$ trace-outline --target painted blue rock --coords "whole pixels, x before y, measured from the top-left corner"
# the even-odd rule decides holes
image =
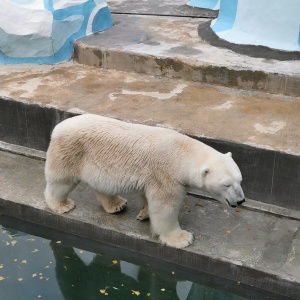
[[[261,45],[276,49],[287,51],[300,51],[300,1],[298,0],[246,0],[221,0],[219,15],[217,19],[213,21],[211,27],[219,37],[233,43],[240,44]]]
[[[83,37],[108,28],[113,24],[112,18],[108,7],[106,1],[102,0],[0,0],[0,64],[35,63],[56,63],[70,59],[73,52],[73,44],[76,39]]]
[[[195,7],[214,9],[219,8],[219,16],[212,22],[211,27],[214,32],[221,38],[232,43],[238,44],[259,45],[265,46],[276,49],[287,51],[300,51],[300,0],[234,0],[191,0],[188,4]]]

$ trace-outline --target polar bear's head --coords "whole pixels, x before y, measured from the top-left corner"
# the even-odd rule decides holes
[[[236,207],[244,202],[245,202],[244,195],[243,191],[241,187],[242,177],[241,173],[237,165],[234,161],[230,152],[226,154],[222,154],[214,160],[209,162],[208,166],[203,167],[201,171],[203,188],[207,192],[214,198],[219,201],[227,204],[231,207]]]

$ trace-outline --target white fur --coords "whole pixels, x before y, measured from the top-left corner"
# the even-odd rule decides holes
[[[200,142],[169,129],[127,123],[112,119],[88,114],[68,119],[57,125],[53,131],[47,155],[45,171],[47,186],[45,192],[46,202],[51,209],[59,213],[67,212],[75,206],[74,202],[67,198],[69,194],[81,180],[87,183],[96,190],[97,197],[105,210],[110,213],[118,212],[126,206],[127,201],[118,195],[130,192],[139,192],[144,206],[137,218],[143,220],[150,217],[153,232],[158,235],[161,241],[170,246],[181,248],[189,245],[193,238],[192,234],[181,229],[178,222],[178,214],[185,195],[187,186],[197,188],[209,193],[217,199],[232,206],[236,206],[238,201],[245,199],[240,185],[242,178],[240,171],[230,154],[223,154]]]

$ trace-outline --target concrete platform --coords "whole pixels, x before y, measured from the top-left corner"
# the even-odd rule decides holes
[[[300,60],[289,60],[283,61],[272,59],[258,58],[236,53],[227,49],[213,46],[199,37],[198,32],[198,25],[208,22],[208,18],[201,18],[158,16],[151,16],[127,14],[113,14],[114,26],[106,31],[78,40],[75,45],[75,57],[79,63],[105,68],[169,77],[239,88],[247,90],[256,90],[295,96],[300,96]]]
[[[149,236],[149,221],[141,222],[135,219],[141,207],[141,203],[132,195],[125,196],[129,199],[128,208],[122,213],[113,215],[105,213],[99,206],[93,191],[87,185],[81,184],[72,194],[72,198],[76,201],[77,207],[69,213],[62,216],[51,212],[45,205],[43,194],[45,186],[43,171],[44,167],[44,161],[4,152],[0,152],[0,215],[7,215],[31,222],[120,247],[167,261],[238,282],[242,284],[249,285],[279,294],[271,299],[286,299],[285,295],[294,299],[300,299],[300,221],[292,220],[260,212],[249,211],[243,208],[237,210],[226,207],[216,202],[204,200],[200,198],[186,197],[185,203],[180,212],[180,222],[182,227],[194,233],[195,237],[194,243],[185,249],[179,250],[161,245],[154,239]]]

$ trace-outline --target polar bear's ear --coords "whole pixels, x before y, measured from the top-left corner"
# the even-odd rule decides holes
[[[201,172],[202,177],[204,177],[208,174],[209,170],[209,168],[207,167],[203,167],[201,171]]]
[[[224,154],[230,157],[232,157],[232,153],[231,152],[227,152],[229,153]]]

